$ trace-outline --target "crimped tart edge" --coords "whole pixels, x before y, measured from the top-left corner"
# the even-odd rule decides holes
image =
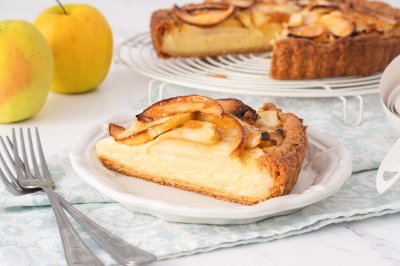
[[[400,35],[395,34],[384,37],[378,34],[372,34],[370,35],[362,35],[354,37],[346,37],[327,44],[320,44],[310,40],[289,38],[278,41],[273,50],[270,72],[271,77],[277,79],[312,79],[330,77],[353,76],[367,76],[382,71],[400,52]]]

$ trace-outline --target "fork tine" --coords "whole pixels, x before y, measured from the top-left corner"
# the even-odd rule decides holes
[[[18,147],[17,143],[16,138],[15,128],[12,128],[12,140],[13,148],[14,162],[15,172],[17,177],[23,176],[22,175],[22,166],[20,165],[20,161],[17,159],[19,158]]]
[[[12,156],[11,155],[10,149],[9,149],[4,140],[0,135],[0,140],[1,146],[2,146],[9,161],[13,163],[14,165],[14,161]],[[9,145],[12,147],[12,145],[11,141],[7,135],[7,140]],[[12,148],[11,149],[12,151]]]
[[[3,166],[3,168],[6,173],[10,178],[13,184],[14,185],[18,185],[13,183],[16,181],[14,181],[15,179],[13,174],[9,168],[1,152],[0,154],[0,160]],[[0,141],[5,151],[6,149],[7,151],[8,154],[8,151],[2,138],[3,137],[0,137]],[[3,171],[0,173],[8,180]],[[9,161],[13,163],[13,160],[12,159]],[[10,159],[9,157],[8,159]]]
[[[33,176],[30,170],[29,162],[27,156],[25,144],[24,139],[24,134],[22,128],[20,128],[20,134],[22,155],[23,157],[23,161],[22,166],[24,167],[25,175],[26,173],[26,178],[32,177],[33,179]]]
[[[35,149],[34,151],[33,145],[30,128],[27,129],[28,135],[28,139],[31,156],[32,165],[34,169],[34,172],[37,179],[42,178],[42,175],[40,173],[36,159],[35,152],[34,153]],[[22,141],[23,143],[23,140]]]
[[[48,168],[44,155],[43,151],[39,134],[38,128],[36,127],[35,126],[36,138],[36,142],[38,149],[39,156],[42,167],[43,174],[46,179],[51,179],[51,175],[48,169]]]
[[[15,195],[20,195],[24,194],[22,189],[17,185],[13,182],[11,182],[15,180],[15,177],[10,177],[10,178],[12,181],[9,180],[1,169],[0,167],[0,178],[4,185],[7,190],[11,193]]]

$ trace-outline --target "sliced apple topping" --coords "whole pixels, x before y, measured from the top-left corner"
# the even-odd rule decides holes
[[[288,36],[291,37],[297,37],[313,39],[318,37],[324,34],[325,33],[325,29],[323,26],[314,24],[315,25],[307,25],[296,27],[289,27],[288,30]]]
[[[230,4],[238,8],[248,8],[255,4],[255,0],[221,0],[221,2],[225,3]]]
[[[278,5],[274,3],[273,4],[261,2],[259,2],[254,5],[254,9],[258,10],[260,12],[265,14],[278,13],[284,13],[289,15],[295,11],[298,11],[297,7],[294,5]]]
[[[243,11],[237,11],[235,14],[235,15],[238,20],[243,26],[243,27],[247,28],[251,28],[253,25],[253,23],[251,13],[249,10],[245,10]]]
[[[191,25],[203,27],[209,27],[214,26],[221,23],[229,18],[233,14],[235,10],[235,6],[230,4],[222,3],[203,3],[201,4],[191,4],[180,7],[179,8],[176,4],[173,9],[173,14],[183,22]]]
[[[121,134],[125,131],[126,131],[125,127],[112,123],[110,123],[108,127],[109,135],[115,138]]]
[[[295,13],[293,14],[292,14],[289,20],[288,25],[290,27],[298,27],[304,25],[304,18],[302,13]]]
[[[247,122],[255,122],[258,118],[257,112],[249,106],[245,104],[241,101],[237,99],[229,98],[225,99],[218,99],[217,101],[222,107],[224,111]]]
[[[284,139],[285,133],[285,132],[282,128],[278,128],[274,130],[268,133],[267,132],[266,138],[262,139],[259,144],[258,147],[260,148],[266,153],[272,152],[277,146],[281,145]]]
[[[264,132],[260,130],[260,129],[245,122],[239,119],[238,120],[245,130],[246,132],[245,148],[247,148],[251,149],[257,147],[264,138],[266,137],[265,132],[268,134],[268,132],[264,131]]]
[[[225,99],[218,99],[217,101],[222,107],[225,113],[226,112],[237,117],[243,117],[243,116],[249,109],[250,108],[241,101],[237,99],[229,98]]]
[[[109,124],[109,131],[111,136],[118,142],[129,145],[137,145],[145,143],[150,141],[154,139],[160,135],[177,127],[194,118],[196,113],[182,113],[163,119],[158,123],[154,123],[150,122],[151,125],[140,131],[135,131],[131,129],[126,130],[122,131],[123,127],[113,124]]]
[[[152,121],[160,118],[177,114],[182,113],[201,112],[214,115],[221,116],[223,112],[223,109],[219,103],[213,99],[208,97],[196,95],[190,95],[186,96],[182,96],[171,98],[157,102],[146,109],[140,114],[136,116],[139,121]]]
[[[328,29],[334,36],[339,37],[345,37],[349,36],[354,33],[355,29],[355,23],[352,21],[344,17],[340,16],[333,15],[327,14],[329,15],[325,15],[321,16],[320,21],[321,25],[322,25]]]
[[[395,22],[386,21],[385,19],[379,19],[376,17],[360,12],[352,12],[348,15],[355,21],[356,27],[356,31],[359,32],[363,32],[368,33],[373,31],[384,32],[385,32],[394,28],[395,26]]]
[[[339,9],[340,7],[337,3],[327,2],[323,1],[325,2],[318,2],[312,5],[310,9],[312,11],[314,11],[318,13],[319,14],[325,14],[331,12],[331,11]]]
[[[246,131],[240,123],[236,118],[225,112],[221,117],[216,115],[200,113],[197,118],[201,121],[204,121],[212,123],[217,127],[218,133],[220,137],[219,148],[226,151],[229,155],[234,156],[239,156],[241,152],[244,148],[246,143]]]
[[[217,143],[220,139],[220,137],[216,127],[213,123],[203,121],[193,120],[189,120],[183,124],[179,127],[168,132],[160,136],[159,139],[172,139],[170,138],[188,140],[194,142],[205,144],[213,144]]]
[[[276,128],[280,126],[281,126],[281,122],[278,116],[278,112],[274,110],[266,110],[264,111],[259,111],[258,114],[260,117],[260,119],[256,121],[256,126],[260,128],[270,129],[272,128]]]

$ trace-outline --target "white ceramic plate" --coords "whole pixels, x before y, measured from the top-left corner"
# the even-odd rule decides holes
[[[245,206],[220,200],[190,192],[157,184],[139,179],[125,176],[109,170],[103,166],[96,156],[94,146],[97,141],[106,136],[106,129],[109,122],[124,124],[131,124],[132,119],[137,112],[127,112],[110,117],[103,122],[94,126],[90,131],[86,132],[73,148],[71,152],[70,157],[73,167],[78,174],[86,183],[105,195],[134,211],[153,215],[162,219],[175,222],[218,224],[241,224],[255,222],[270,217],[292,213],[304,207],[319,201],[332,195],[338,191],[352,172],[352,157],[349,151],[338,141],[325,136],[308,127],[309,145],[306,159],[298,181],[291,194],[271,199],[253,206]]]

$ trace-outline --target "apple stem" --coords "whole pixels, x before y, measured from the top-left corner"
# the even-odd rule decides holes
[[[66,10],[62,4],[59,0],[56,0],[56,1],[66,16],[67,15],[68,15],[67,11]]]

